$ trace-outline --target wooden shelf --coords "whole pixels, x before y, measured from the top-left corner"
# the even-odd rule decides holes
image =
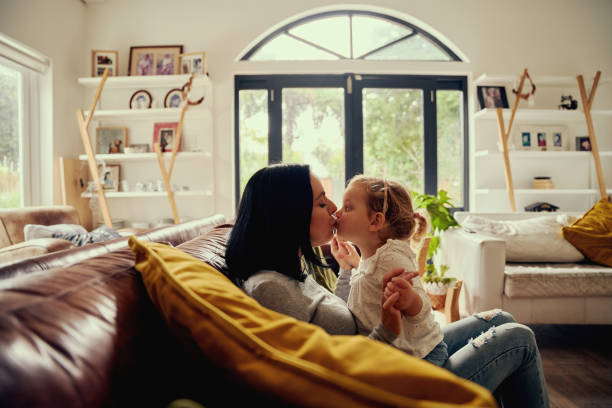
[[[129,192],[105,192],[105,196],[108,198],[167,198],[167,194],[165,191],[161,192],[141,192],[131,191]],[[195,190],[193,191],[177,191],[173,194],[178,197],[212,197],[212,191],[207,191]],[[97,194],[94,194],[85,192],[81,194],[81,197],[86,198],[91,198],[97,196]]]
[[[519,195],[573,195],[580,194],[585,195],[596,194],[600,193],[598,189],[514,189],[515,194]],[[497,189],[476,189],[475,193],[480,195],[484,195],[492,193],[503,193],[505,194],[507,190],[504,188]],[[607,192],[612,194],[612,189],[608,189]]]
[[[549,86],[553,87],[556,86],[561,87],[574,86],[578,87],[577,76],[532,76],[533,80],[536,86]],[[496,75],[482,74],[474,81],[475,85],[487,85],[510,84],[520,81],[520,75]],[[612,82],[612,78],[601,78],[599,84],[609,83]],[[590,77],[591,78],[585,78],[586,83],[588,84],[592,83],[594,78]]]
[[[579,110],[568,111],[566,110],[544,109],[518,109],[515,116],[515,120],[543,122],[575,121],[584,121],[585,119],[583,111]],[[490,109],[486,108],[479,111],[474,114],[474,119],[497,120],[497,116],[496,109]],[[591,113],[594,116],[612,116],[612,110],[592,110]],[[504,119],[509,119],[511,114],[511,109],[503,109],[503,115]]]
[[[136,153],[100,154],[95,155],[96,160],[102,160],[112,162],[135,161],[145,161],[158,160],[155,152],[148,152],[146,153]],[[176,156],[179,159],[194,159],[211,158],[212,154],[209,152],[178,152]],[[171,152],[161,154],[165,160],[169,160],[171,157]],[[81,154],[78,158],[85,162],[88,158],[86,154]]]
[[[108,77],[104,88],[164,88],[180,86],[189,80],[190,74],[183,75],[165,75],[143,76],[128,76]],[[83,86],[90,88],[98,88],[102,77],[85,77],[83,78],[78,78],[78,83]],[[198,87],[211,85],[209,76],[196,76],[191,87]]]
[[[514,151],[509,151],[510,157],[521,158],[548,158],[552,159],[557,158],[582,158],[587,159],[592,157],[591,151],[524,151],[516,150]],[[474,153],[474,157],[501,157],[502,153],[498,151],[481,150]],[[600,151],[600,157],[612,157],[612,151]]]

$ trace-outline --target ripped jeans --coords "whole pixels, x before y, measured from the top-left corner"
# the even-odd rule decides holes
[[[511,314],[496,309],[468,317],[452,323],[443,328],[445,342],[448,348],[449,358],[443,367],[457,375],[479,384],[490,390],[495,395],[500,407],[549,407],[549,399],[540,356],[533,331],[526,326],[515,322]]]

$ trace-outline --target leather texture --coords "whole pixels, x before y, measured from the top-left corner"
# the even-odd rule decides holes
[[[206,367],[199,356],[172,336],[148,298],[139,273],[133,268],[134,256],[127,246],[127,237],[115,240],[57,252],[14,264],[0,270],[0,407],[94,407],[135,406],[164,407],[177,398],[203,399],[208,390],[201,380],[197,381],[191,373]],[[220,215],[139,234],[139,240],[165,242],[174,246],[205,233],[226,220]],[[218,381],[227,378],[219,374]]]
[[[19,243],[24,241],[24,227],[28,224],[50,225],[59,224],[80,224],[78,214],[75,208],[71,206],[42,206],[38,207],[28,207],[12,209],[0,209],[0,248],[2,248]]]

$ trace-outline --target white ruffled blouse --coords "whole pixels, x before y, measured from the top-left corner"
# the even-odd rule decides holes
[[[352,270],[348,303],[349,308],[358,320],[359,333],[368,335],[381,321],[382,281],[384,274],[394,268],[401,267],[408,271],[417,271],[415,256],[407,242],[390,238],[384,245],[377,249],[374,255],[366,259],[361,259],[357,269]],[[424,358],[443,338],[443,334],[439,324],[435,321],[430,300],[422,286],[420,279],[417,277],[412,280],[414,288],[422,299],[422,309],[414,316],[402,316],[402,331],[392,345],[419,358]]]

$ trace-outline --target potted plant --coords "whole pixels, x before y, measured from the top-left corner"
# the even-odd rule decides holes
[[[449,268],[447,265],[436,266],[433,260],[438,251],[440,243],[440,236],[442,232],[450,228],[459,226],[459,224],[450,212],[450,208],[454,208],[445,190],[440,190],[437,195],[420,194],[416,192],[412,192],[413,204],[416,209],[422,209],[426,210],[429,216],[431,225],[431,231],[428,235],[430,241],[427,256],[428,261],[422,279],[424,287],[432,302],[432,306],[434,310],[440,310],[444,308],[447,290],[456,279],[445,275]]]

